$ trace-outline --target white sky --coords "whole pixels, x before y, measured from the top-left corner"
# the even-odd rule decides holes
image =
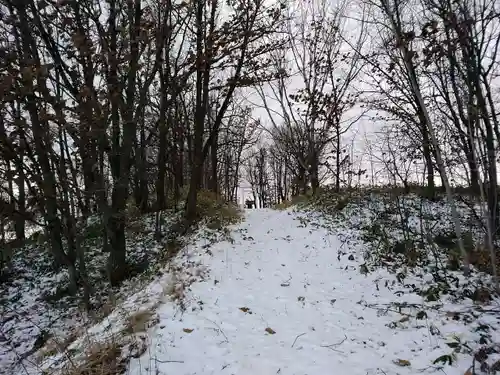
[[[371,118],[372,112],[368,112],[354,124],[343,137],[342,144],[347,147],[353,158],[353,169],[367,169],[367,176],[362,178],[362,182],[367,183],[375,182],[379,184],[389,182],[390,178],[382,159],[382,154],[388,150],[387,143],[383,141],[382,129],[389,124],[379,121],[375,121]],[[344,37],[354,46],[359,34],[361,14],[360,3],[351,2],[346,12],[347,18]],[[272,123],[267,112],[263,107],[263,103],[257,93],[248,90],[243,94],[253,106],[253,116],[261,121],[266,127],[272,127]],[[424,166],[423,161],[417,161],[412,164],[405,164],[411,176],[410,181],[416,181],[423,182],[424,176]],[[381,26],[370,23],[365,25],[367,32],[367,40],[364,46],[368,50],[379,42],[377,29]],[[362,90],[373,89],[370,85],[372,81],[366,76],[359,76],[355,83],[356,89]],[[303,86],[301,77],[297,76],[290,79],[288,89],[289,93]],[[345,114],[344,119],[355,117],[361,113],[360,108],[349,111]],[[464,172],[457,169],[453,171],[457,176],[455,181],[460,183],[464,181],[460,176]],[[282,112],[276,102],[271,106],[274,111]],[[310,4],[312,3],[297,0],[297,4]],[[436,184],[440,183],[437,171],[436,172]],[[326,0],[332,1],[331,6],[335,7],[335,0]],[[396,147],[391,140],[391,147]],[[267,102],[272,104],[272,99]],[[397,126],[405,126],[403,123]],[[370,15],[371,20],[375,17]],[[290,58],[294,57],[289,53]],[[311,0],[317,2],[320,0]]]
[[[342,144],[349,149],[352,153],[354,164],[354,169],[370,169],[372,164],[368,162],[366,143],[366,139],[373,139],[376,132],[381,130],[383,124],[373,122],[368,115],[361,118],[343,135]],[[361,12],[355,3],[351,3],[349,8],[346,11],[347,17],[345,21],[345,29],[343,35],[348,40],[351,45],[355,45],[359,37],[360,23],[359,21]],[[258,93],[254,90],[249,89],[244,92],[247,101],[253,108],[253,116],[261,121],[263,125],[270,129],[273,125],[271,120]],[[304,87],[303,79],[298,75],[289,79],[289,83],[287,87],[288,94],[292,94],[296,90]],[[264,89],[269,97],[267,101],[272,110],[277,112],[282,113],[279,104],[272,96],[272,91],[267,84]],[[344,113],[344,120],[347,120],[358,117],[363,112],[359,107]],[[357,90],[361,85],[361,74],[354,83]],[[351,50],[348,43],[344,43],[342,47],[349,51]],[[293,61],[293,55],[290,51],[287,57]],[[336,7],[335,2],[332,2],[331,6],[332,10]],[[275,119],[277,123],[281,122],[276,114]],[[302,0],[298,0],[297,4],[304,4]],[[247,185],[246,180],[241,183]],[[375,161],[373,165],[379,163]]]

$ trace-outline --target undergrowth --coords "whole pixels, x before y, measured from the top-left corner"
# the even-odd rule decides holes
[[[166,210],[160,215],[162,236],[155,232],[156,222],[155,212],[142,216],[134,204],[128,204],[126,229],[129,278],[119,287],[111,288],[107,282],[106,265],[108,254],[102,252],[103,225],[98,217],[92,217],[78,229],[82,235],[89,283],[92,287],[91,312],[85,312],[80,305],[80,297],[69,294],[69,277],[66,270],[56,271],[52,266],[45,234],[37,232],[23,246],[15,250],[9,265],[7,276],[3,278],[0,287],[0,333],[8,340],[7,353],[0,347],[0,355],[12,355],[12,366],[19,366],[35,353],[43,358],[63,353],[81,336],[83,328],[97,324],[113,314],[123,301],[163,275],[170,275],[173,281],[165,289],[164,294],[182,306],[184,291],[197,278],[204,277],[205,271],[188,259],[171,266],[171,261],[187,245],[201,237],[206,238],[207,248],[221,239],[231,240],[229,226],[238,223],[242,218],[240,209],[207,191],[200,191],[198,205],[199,220],[190,232],[182,233],[176,229],[183,220],[182,210]],[[101,341],[84,343],[86,355],[74,363],[70,363],[63,373],[70,375],[96,374],[97,368],[101,368],[102,374],[116,374],[123,368],[125,355],[122,347],[133,345],[123,338],[145,331],[154,316],[154,309],[148,312],[130,315],[130,311],[122,314],[128,320],[120,340],[114,342]]]
[[[440,191],[430,199],[427,189],[414,186],[411,192],[401,188],[380,187],[337,192],[327,188],[315,196],[300,200],[295,206],[295,210],[304,214],[299,220],[305,225],[322,226],[335,232],[344,244],[338,254],[339,259],[346,256],[351,260],[360,259],[359,273],[377,273],[380,268],[386,268],[392,276],[377,283],[377,288],[384,287],[393,290],[398,299],[406,293],[415,293],[422,297],[423,304],[414,308],[420,309],[410,314],[421,320],[429,309],[441,309],[446,302],[472,304],[469,308],[450,317],[462,321],[480,334],[474,343],[450,343],[451,353],[435,359],[433,367],[454,362],[459,352],[473,355],[479,367],[486,373],[496,366],[500,369],[500,362],[492,362],[500,353],[500,347],[492,339],[491,333],[495,328],[481,321],[480,317],[488,310],[487,306],[497,297],[492,280],[489,253],[483,245],[484,235],[483,224],[473,212],[474,202],[470,195],[454,195],[463,231],[462,239],[473,267],[473,274],[465,277],[462,271],[463,263],[454,229],[449,205]],[[402,310],[397,301],[389,304],[388,308]]]
[[[424,267],[438,280],[448,277],[451,271],[460,270],[463,266],[458,247],[457,240],[452,223],[451,213],[447,202],[442,199],[428,199],[424,189],[418,190],[423,194],[408,193],[400,189],[387,189],[378,188],[337,193],[327,189],[298,207],[301,209],[319,211],[329,223],[353,229],[349,234],[341,234],[347,242],[350,236],[354,236],[365,244],[364,258],[373,267],[384,266],[395,272],[402,264],[411,269]],[[490,271],[488,254],[482,245],[484,237],[482,224],[475,219],[467,205],[458,200],[455,202],[459,211],[463,233],[461,237],[472,262],[478,271]]]
[[[274,209],[280,210],[284,210],[294,206],[304,204],[308,202],[311,199],[312,195],[308,194],[300,194],[302,195],[295,196],[290,199],[291,200],[286,200],[280,203],[273,206]]]
[[[230,225],[237,224],[242,218],[242,210],[234,204],[226,201],[214,193],[206,190],[203,190],[198,193],[198,213],[201,219],[201,222],[209,228],[209,229],[218,230],[222,229]]]

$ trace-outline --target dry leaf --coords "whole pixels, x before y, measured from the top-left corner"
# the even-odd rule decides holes
[[[185,328],[182,330],[186,333],[190,333],[193,332],[193,329]]]
[[[409,316],[405,316],[398,321],[401,323],[406,322],[410,320]]]
[[[471,370],[472,369],[468,369],[464,374],[465,375],[473,375],[473,374]]]
[[[392,362],[399,366],[403,367],[407,367],[412,365],[411,364],[410,361],[402,359],[399,359]]]
[[[239,308],[242,312],[247,313],[251,313],[250,309],[247,307],[241,307]]]
[[[271,335],[276,333],[274,330],[269,327],[264,330],[268,333],[271,334]]]

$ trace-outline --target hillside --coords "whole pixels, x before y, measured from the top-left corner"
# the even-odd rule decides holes
[[[324,194],[317,200],[281,210],[266,209],[246,210],[244,222],[231,226],[224,236],[209,240],[200,232],[153,282],[121,304],[103,321],[67,347],[65,354],[46,355],[40,365],[47,373],[90,374],[113,374],[121,371],[132,375],[155,374],[324,374],[332,372],[355,374],[402,374],[431,373],[441,370],[448,374],[474,374],[494,373],[500,364],[497,345],[499,341],[497,300],[493,293],[489,275],[474,268],[472,275],[466,278],[457,268],[454,241],[450,231],[449,209],[443,201],[428,201],[416,195],[373,193],[337,196]],[[472,226],[473,220],[463,214],[463,224],[469,223],[467,237],[479,233]]]

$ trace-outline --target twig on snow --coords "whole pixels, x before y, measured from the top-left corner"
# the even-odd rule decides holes
[[[498,314],[500,311],[499,309],[490,309],[476,308],[476,311],[481,313],[488,314]],[[467,312],[456,312],[459,313],[467,313],[470,311],[465,311]]]
[[[300,337],[306,334],[307,333],[304,333],[297,335],[291,346],[291,348],[293,348],[295,344],[299,337]]]
[[[339,343],[327,345],[321,345],[321,347],[327,348],[334,351],[342,353],[342,351],[333,348],[340,345],[347,340],[347,335],[343,335],[345,336],[344,339],[339,342]]]
[[[424,368],[418,369],[417,370],[419,373],[428,372],[430,368],[431,369],[435,371],[440,371],[446,375],[448,375],[447,374],[441,366],[435,366],[431,365]]]
[[[288,279],[282,283],[281,284],[282,287],[286,287],[290,286],[290,281],[292,280],[292,276],[293,275],[289,274],[290,278],[289,276],[289,279]]]
[[[395,306],[393,303],[385,304],[369,304],[364,301],[362,301],[361,305],[366,308],[374,309],[375,310],[382,311],[385,313],[391,312],[399,314],[405,316],[410,317],[414,317],[412,314],[406,313],[396,309],[392,308],[391,307],[391,306]],[[421,305],[413,304],[409,304],[402,306],[398,306],[396,305],[396,307],[405,308],[422,308],[422,306]]]
[[[214,321],[211,320],[207,318],[204,318],[207,320],[217,326],[217,327],[216,331],[217,330],[223,335],[227,343],[228,342],[229,342],[228,338],[225,334],[223,330],[221,328],[219,324]]]
[[[156,362],[164,364],[167,363],[184,363],[184,361],[178,360],[161,360],[155,359]]]

